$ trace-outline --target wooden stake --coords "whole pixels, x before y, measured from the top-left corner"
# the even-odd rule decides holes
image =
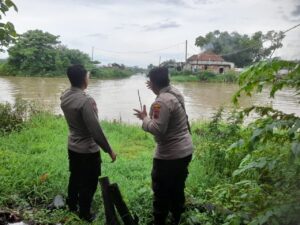
[[[118,211],[118,212],[124,223],[124,225],[138,225],[138,218],[134,219],[131,215],[127,206],[122,197],[121,193],[117,184],[112,184],[109,186],[111,197],[111,198],[113,201]]]
[[[109,185],[110,185],[108,177],[103,177],[99,179],[99,180],[102,192],[103,202],[105,211],[106,221],[106,225],[120,225],[119,221],[117,219],[115,210],[112,199],[111,198]]]

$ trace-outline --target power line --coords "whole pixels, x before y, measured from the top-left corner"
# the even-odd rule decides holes
[[[261,44],[256,44],[251,46],[250,46],[246,48],[236,51],[235,51],[231,53],[222,54],[219,56],[226,56],[236,54],[247,50],[258,46]],[[300,24],[298,24],[290,28],[283,32],[283,34],[284,34],[300,26]],[[264,43],[268,41],[270,40],[266,40],[261,43]],[[273,51],[272,55],[274,53]]]
[[[96,50],[109,53],[118,54],[147,54],[155,52],[159,52],[168,49],[185,44],[185,42],[180,42],[163,48],[150,50],[144,51],[123,51],[125,52],[119,51],[114,51],[103,49],[102,49],[95,47],[93,48]],[[222,54],[219,56],[226,56],[235,54],[251,49],[260,45],[261,43],[258,44],[255,44],[251,46],[235,51],[234,51],[230,53]],[[296,25],[287,29],[288,30],[283,31],[282,34],[285,34],[295,29],[300,26],[300,23]],[[188,41],[188,45],[192,51],[193,52],[197,54],[199,54],[193,48]],[[271,40],[264,40],[262,43],[264,43]],[[273,55],[274,51],[272,54]]]
[[[300,26],[300,23],[290,28],[283,32],[284,34]]]
[[[283,32],[283,34],[284,34],[298,27],[299,25],[300,27],[300,24],[298,24],[290,28]],[[269,58],[271,59],[273,55],[277,49],[275,48],[271,54]]]

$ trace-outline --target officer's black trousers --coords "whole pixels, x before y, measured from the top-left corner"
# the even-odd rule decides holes
[[[68,189],[68,194],[67,203],[70,209],[75,211],[77,209],[77,205],[79,204],[80,214],[84,216],[90,213],[91,204],[93,199],[93,196],[97,188],[98,181],[98,177],[100,176],[101,171],[101,167],[100,152],[84,154],[77,153],[73,151],[69,150],[68,152],[69,160],[69,165],[70,175]]]
[[[179,223],[180,217],[184,210],[185,196],[184,194],[185,182],[188,175],[188,165],[191,160],[192,156],[191,155],[181,159],[169,160],[153,159],[152,180],[152,187],[154,194],[153,205],[154,225],[164,225],[167,216],[170,211],[171,213],[175,224]]]

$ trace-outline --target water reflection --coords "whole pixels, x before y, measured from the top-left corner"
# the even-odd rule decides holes
[[[137,75],[126,79],[116,80],[91,80],[87,92],[95,98],[99,109],[99,115],[101,119],[114,120],[120,120],[131,123],[138,123],[137,119],[133,116],[132,108],[139,108],[139,103],[137,91],[139,89],[142,101],[148,108],[154,100],[155,96],[151,91],[147,89],[145,84],[146,80],[145,76],[141,75]],[[35,101],[56,113],[62,113],[59,106],[60,102],[59,97],[64,90],[69,87],[69,81],[65,78],[43,78],[21,77],[0,77],[0,102],[13,102],[18,95],[26,100]],[[220,106],[224,106],[225,109],[230,110],[232,106],[231,99],[233,94],[238,88],[237,84],[214,83],[175,83],[174,86],[178,88],[185,96],[187,111],[191,119],[208,119]],[[299,96],[295,96],[291,90],[285,90],[278,93],[275,99],[269,99],[267,91],[249,98],[245,97],[241,98],[241,106],[244,107],[252,104],[265,105],[272,105],[277,109],[290,113],[295,113],[300,116],[299,104]]]

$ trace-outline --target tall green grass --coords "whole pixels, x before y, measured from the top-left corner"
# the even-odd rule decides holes
[[[193,75],[178,75],[176,76],[171,76],[171,81],[178,82],[194,82],[199,81],[199,78],[197,76]]]
[[[0,137],[0,194],[0,207],[19,208],[25,209],[29,207],[34,209],[33,215],[27,214],[26,218],[35,220],[46,223],[49,222],[56,223],[60,221],[66,220],[67,224],[76,224],[77,218],[67,213],[61,213],[55,217],[49,217],[49,212],[43,212],[57,194],[66,194],[68,178],[67,143],[67,127],[64,118],[55,116],[48,114],[38,114],[26,123],[21,131],[15,131],[8,135]],[[137,212],[143,212],[140,216],[142,224],[149,217],[151,208],[151,192],[150,179],[151,157],[153,152],[154,144],[151,136],[150,136],[137,127],[123,124],[103,122],[102,126],[112,146],[118,154],[118,158],[116,162],[112,164],[106,154],[102,154],[103,161],[102,168],[102,175],[109,176],[110,180],[118,183],[124,196],[125,201],[127,201],[131,209]],[[104,221],[103,209],[100,196],[98,191],[96,195],[94,209],[100,212],[100,220],[103,225]],[[77,224],[82,224],[79,220]]]
[[[190,173],[186,184],[187,210],[183,217],[182,224],[188,225],[199,224],[294,224],[299,218],[299,178],[300,164],[299,159],[291,163],[289,145],[282,142],[281,144],[269,142],[251,153],[244,147],[238,148],[230,148],[231,144],[242,138],[247,139],[251,133],[248,128],[244,128],[235,120],[224,123],[221,119],[221,114],[217,114],[210,123],[196,122],[192,124],[195,153],[189,169]],[[64,118],[45,113],[40,113],[33,116],[23,124],[22,129],[0,136],[0,209],[12,208],[21,212],[25,219],[37,221],[41,224],[57,223],[70,224],[83,224],[76,215],[70,213],[66,210],[46,210],[48,206],[57,194],[66,195],[68,179],[67,140],[68,129]],[[102,153],[102,175],[109,177],[111,182],[118,183],[125,200],[131,211],[139,217],[141,225],[148,224],[151,220],[152,200],[151,181],[150,177],[153,151],[155,144],[152,136],[144,132],[138,126],[106,122],[100,122],[109,141],[118,155],[117,161],[111,164],[108,155]],[[96,193],[93,209],[99,213],[99,219],[93,224],[104,224],[104,212],[99,188]],[[262,157],[266,162],[262,162]]]
[[[119,78],[124,78],[129,77],[137,72],[134,71],[126,68],[122,69],[116,68],[94,68],[93,70],[92,68],[91,74],[92,78],[112,79]]]

